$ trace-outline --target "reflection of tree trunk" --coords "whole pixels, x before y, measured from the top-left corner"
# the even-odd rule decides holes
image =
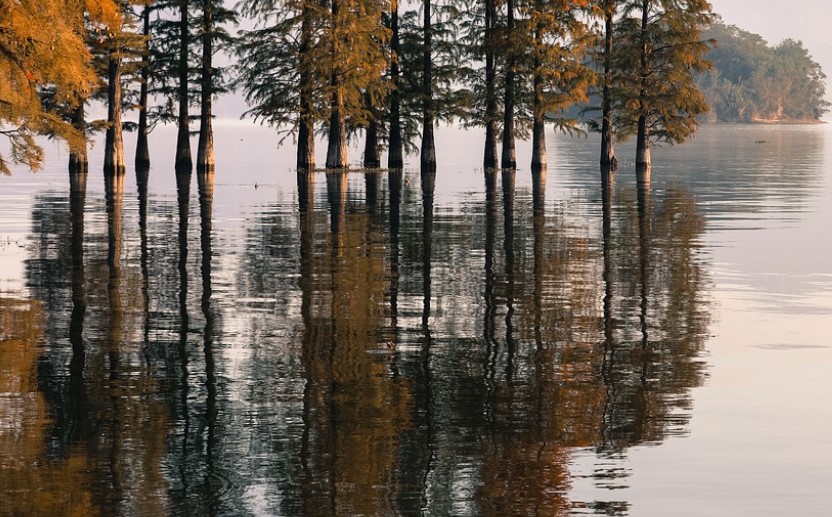
[[[403,148],[401,130],[401,123],[400,66],[399,61],[400,57],[399,42],[400,44],[399,27],[398,0],[391,0],[391,58],[390,77],[392,89],[390,99],[390,128],[388,144],[388,169],[403,169]]]
[[[614,447],[614,437],[613,433],[614,419],[613,411],[615,407],[616,389],[614,375],[615,347],[613,325],[613,298],[614,292],[613,279],[612,246],[612,199],[613,193],[612,172],[601,170],[605,180],[602,183],[602,205],[603,209],[602,238],[603,271],[602,276],[605,285],[603,301],[604,351],[601,369],[601,375],[606,391],[604,406],[604,413],[601,425],[601,445],[605,450]]]
[[[151,4],[149,3],[144,6],[142,13],[142,19],[143,35],[145,39],[140,75],[141,79],[139,103],[139,115],[137,135],[137,143],[135,159],[135,165],[137,169],[142,168],[148,168],[150,165],[150,157],[148,141],[148,105],[150,73],[150,60],[149,49],[150,27],[150,18]]]
[[[436,156],[434,132],[434,111],[432,92],[432,32],[431,19],[432,11],[431,0],[424,0],[423,8],[424,12],[423,29],[423,82],[422,86],[423,108],[423,126],[420,163],[422,172],[436,172]]]
[[[147,218],[148,200],[148,190],[149,170],[149,166],[136,166],[136,178],[138,194],[139,210],[140,252],[140,266],[142,277],[142,285],[141,289],[143,300],[143,345],[146,352],[149,349],[150,341],[150,310],[148,252]]]
[[[84,373],[86,362],[85,346],[83,340],[83,333],[86,310],[85,272],[83,251],[84,245],[84,215],[87,177],[87,173],[70,174],[70,212],[72,233],[71,238],[71,253],[72,267],[71,284],[72,308],[69,333],[72,355],[69,367],[70,377],[70,403],[73,425],[73,440],[77,442],[83,441],[89,430],[87,410],[88,406]]]
[[[180,16],[179,25],[179,59],[178,64],[179,74],[178,97],[178,128],[175,161],[175,171],[180,172],[190,172],[193,167],[190,146],[189,123],[189,88],[188,83],[189,61],[188,57],[189,51],[188,47],[189,33],[188,0],[180,0],[179,5]]]
[[[348,174],[345,170],[341,172],[329,172],[326,174],[327,186],[327,194],[330,207],[331,231],[333,239],[334,251],[340,251],[345,225],[348,185]]]
[[[640,248],[640,275],[642,291],[641,292],[641,313],[642,341],[645,348],[648,343],[648,327],[647,314],[649,287],[650,259],[651,247],[650,226],[650,188],[649,184],[639,184],[638,191],[639,240]]]
[[[496,0],[485,0],[485,29],[484,33],[485,55],[485,125],[486,133],[483,165],[485,169],[498,168],[497,142],[497,110],[496,87],[495,33],[496,13]]]
[[[206,446],[206,491],[209,495],[210,501],[210,515],[216,515],[216,492],[209,484],[211,479],[216,477],[215,457],[218,441],[216,436],[217,404],[217,389],[216,384],[215,361],[213,353],[213,347],[215,332],[215,314],[211,305],[212,289],[212,216],[214,177],[213,172],[201,172],[198,177],[201,229],[201,263],[202,287],[201,308],[205,321],[205,325],[203,333],[203,352],[205,364],[207,441]]]
[[[188,352],[187,346],[189,323],[189,316],[187,307],[188,289],[188,274],[187,270],[188,250],[188,234],[189,202],[191,174],[188,170],[183,173],[176,173],[177,187],[178,219],[178,239],[179,253],[178,262],[179,284],[178,296],[180,320],[178,353],[180,362],[182,389],[180,397],[181,410],[183,414],[182,453],[183,462],[188,457],[188,442],[190,433],[189,392]],[[186,466],[182,465],[183,473]]]
[[[422,260],[423,292],[424,298],[422,324],[423,330],[428,337],[429,335],[429,319],[431,307],[431,269],[432,247],[433,211],[435,184],[435,173],[431,172],[426,172],[421,175],[422,186],[423,206]]]
[[[651,263],[651,258],[650,197],[650,189],[649,184],[639,183],[638,192],[639,247],[640,251],[639,273],[641,286],[640,315],[640,324],[642,337],[641,342],[641,359],[642,363],[640,395],[641,408],[637,414],[644,420],[647,416],[650,368],[652,360],[650,351],[649,332],[649,320],[648,305],[650,289],[649,283]],[[646,424],[643,420],[638,426],[644,433]]]
[[[299,169],[297,175],[299,197],[300,257],[301,318],[303,323],[301,342],[302,346],[302,361],[306,377],[303,395],[303,410],[302,414],[303,428],[301,439],[300,461],[303,474],[301,486],[302,498],[304,506],[303,515],[311,515],[315,513],[312,507],[317,492],[314,483],[316,477],[310,464],[311,457],[310,436],[313,427],[312,414],[316,406],[316,395],[315,362],[317,342],[312,312],[314,289],[315,258],[314,247],[315,228],[314,223],[314,175],[307,170]]]
[[[486,194],[485,207],[485,273],[484,299],[485,304],[484,323],[484,339],[486,346],[486,359],[485,372],[487,397],[490,399],[493,395],[496,373],[496,365],[498,350],[496,339],[495,321],[496,317],[495,260],[495,248],[497,217],[497,174],[496,169],[485,169],[485,190]],[[491,403],[487,407],[492,407]]]
[[[504,218],[504,241],[506,288],[506,303],[507,309],[505,321],[506,325],[506,335],[507,357],[506,372],[507,380],[510,384],[513,378],[514,360],[516,349],[516,344],[514,340],[514,329],[513,318],[515,310],[514,303],[515,266],[514,233],[514,210],[516,175],[516,169],[503,169],[502,174]]]
[[[121,268],[122,222],[124,175],[118,174],[114,176],[105,176],[105,191],[108,219],[108,265],[109,273],[108,290],[109,306],[108,329],[106,339],[108,351],[110,389],[118,390],[121,383],[121,351],[123,316],[123,306],[121,296]],[[123,498],[122,467],[121,451],[123,444],[121,434],[122,430],[123,400],[119,397],[114,397],[112,404],[112,431],[109,467],[113,492],[114,509]]]
[[[417,403],[417,414],[423,414],[425,435],[423,442],[424,448],[420,453],[423,463],[421,470],[423,476],[422,485],[427,492],[429,484],[428,479],[433,468],[434,448],[432,377],[430,360],[433,342],[430,327],[430,321],[432,290],[431,268],[432,264],[432,242],[435,183],[436,173],[423,170],[421,178],[423,205],[422,258],[423,302],[422,325],[421,371],[422,379],[418,384],[422,392],[417,399],[422,404]]]
[[[339,477],[338,462],[339,448],[338,444],[339,432],[337,417],[339,406],[336,397],[337,384],[336,369],[336,354],[340,352],[339,341],[343,338],[345,347],[349,347],[346,320],[342,317],[349,302],[349,294],[339,282],[348,266],[345,260],[346,209],[348,194],[348,173],[344,171],[327,173],[327,192],[330,206],[331,230],[330,265],[328,273],[330,304],[320,323],[326,322],[329,326],[326,338],[321,341],[321,358],[316,358],[317,387],[320,391],[314,404],[318,412],[317,437],[322,458],[321,465],[327,485],[326,489],[329,496],[328,514],[337,514],[338,502],[338,483]],[[349,358],[349,349],[345,354]],[[320,478],[320,470],[316,477]]]
[[[378,207],[378,196],[380,177],[379,173],[369,172],[364,174],[365,180],[366,202],[371,215],[376,215]]]
[[[390,246],[388,259],[390,264],[388,293],[390,310],[390,340],[394,355],[392,369],[394,377],[398,377],[398,348],[399,342],[398,313],[398,300],[400,273],[400,215],[403,178],[403,173],[401,169],[389,169],[388,174],[388,184],[390,200],[389,229]]]
[[[399,169],[391,169],[388,173],[388,180],[390,196],[390,291],[391,328],[396,339],[398,331],[398,302],[399,280],[400,240],[400,213],[403,178],[403,172]],[[398,340],[394,339],[394,346]]]
[[[202,5],[203,10],[202,25],[202,47],[201,96],[200,130],[198,143],[197,160],[197,170],[201,172],[212,172],[215,166],[213,131],[212,125],[213,75],[212,61],[213,53],[213,32],[214,0],[203,0]]]
[[[79,106],[72,111],[71,118],[71,122],[76,131],[81,134],[84,139],[78,147],[73,146],[70,150],[69,164],[68,167],[70,173],[84,173],[88,172],[88,159],[86,138],[87,136],[86,131],[85,110],[83,101]]]
[[[534,259],[534,333],[538,350],[542,345],[542,296],[545,226],[545,204],[546,170],[541,170],[532,174],[533,184],[533,197]]]
[[[537,433],[542,441],[541,452],[547,447],[545,441],[545,423],[551,420],[546,416],[552,412],[548,404],[547,391],[549,370],[545,361],[546,357],[543,335],[543,278],[545,274],[544,264],[545,256],[545,203],[546,169],[544,168],[532,173],[533,185],[533,231],[534,235],[533,254],[534,259],[532,308],[533,314],[533,333],[535,345],[534,362],[534,375]]]
[[[108,287],[111,309],[117,309],[120,313],[121,305],[120,287],[121,273],[122,222],[123,197],[124,177],[120,175],[116,177],[107,177],[105,182],[108,222],[108,257],[109,279]]]

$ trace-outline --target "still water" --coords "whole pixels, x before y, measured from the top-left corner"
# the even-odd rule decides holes
[[[611,189],[603,189],[597,170],[597,140],[550,136],[547,181],[534,182],[528,171],[486,174],[478,167],[482,135],[447,129],[439,133],[439,168],[434,178],[415,171],[298,175],[290,169],[292,148],[275,149],[272,132],[238,124],[219,124],[216,175],[179,177],[163,166],[108,183],[96,172],[72,184],[65,172],[66,153],[52,148],[45,172],[0,177],[0,515],[34,515],[495,515],[770,516],[829,515],[828,491],[832,483],[832,327],[832,130],[825,127],[705,127],[691,144],[654,151],[653,184],[638,190],[625,145],[621,168]],[[172,164],[171,129],[154,137],[154,164]]]

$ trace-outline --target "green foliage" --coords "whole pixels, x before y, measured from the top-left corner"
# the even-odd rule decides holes
[[[150,83],[150,95],[157,100],[156,105],[148,107],[151,125],[173,123],[178,121],[177,107],[179,82],[181,66],[179,53],[180,41],[180,0],[158,0],[153,2],[153,20],[151,24],[151,38],[149,43]],[[188,52],[188,98],[190,106],[198,106],[201,95],[201,40],[204,30],[201,21],[203,2],[189,2],[190,29],[187,36]],[[229,31],[230,27],[236,25],[238,21],[237,11],[226,8],[223,0],[212,0],[213,8],[213,25],[208,31],[213,39],[215,52],[231,51],[235,49],[236,39]],[[232,90],[232,67],[212,66],[212,91],[216,96]],[[136,94],[132,91],[129,98],[135,102]]]
[[[461,81],[469,70],[465,56],[465,48],[457,42],[463,14],[457,5],[449,2],[432,2],[431,30],[432,64],[432,107],[435,121],[448,123],[467,118],[472,100],[470,90],[461,86]],[[424,94],[423,79],[423,67],[424,49],[422,19],[423,13],[421,9],[413,9],[403,12],[400,21],[400,45],[399,64],[401,68],[400,84],[402,136],[405,150],[412,153],[417,149],[422,123]]]
[[[254,19],[258,25],[253,29],[243,32],[237,50],[239,60],[237,65],[238,77],[236,84],[242,88],[250,108],[246,115],[290,134],[295,134],[300,124],[301,94],[307,95],[310,121],[321,124],[328,124],[333,94],[337,91],[343,104],[342,109],[346,120],[353,125],[366,124],[371,115],[364,98],[367,94],[375,103],[384,98],[389,85],[382,79],[389,60],[385,50],[390,31],[381,23],[383,4],[377,1],[341,1],[338,14],[334,15],[323,3],[305,0],[277,1],[245,0],[241,4],[243,14]],[[338,80],[333,84],[333,73]]]
[[[711,42],[703,38],[702,29],[710,24],[713,16],[709,3],[703,0],[631,0],[623,3],[622,17],[616,24],[616,47],[613,53],[612,101],[616,134],[623,138],[636,133],[640,117],[645,121],[648,138],[673,144],[682,142],[693,135],[698,125],[698,118],[709,110],[705,97],[696,84],[696,77],[710,68],[710,62],[705,58]]]
[[[718,22],[708,29],[705,36],[718,42],[706,57],[715,64],[709,74],[702,75],[698,81],[713,109],[713,119],[723,122],[786,121],[819,120],[828,109],[829,103],[825,101],[825,74],[799,41],[788,39],[772,48],[758,35]]]

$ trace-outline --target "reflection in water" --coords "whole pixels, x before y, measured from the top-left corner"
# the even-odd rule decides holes
[[[202,286],[201,309],[205,322],[203,330],[203,351],[205,375],[205,388],[206,398],[204,419],[206,427],[205,461],[206,473],[203,490],[206,497],[207,510],[205,515],[213,516],[218,514],[217,489],[215,481],[218,477],[216,463],[218,439],[217,432],[217,419],[218,415],[216,366],[214,355],[215,315],[212,303],[212,219],[214,180],[214,168],[207,171],[199,171],[198,176],[200,215],[201,268]]]
[[[51,490],[76,497],[81,513],[122,514],[434,515],[565,515],[583,511],[625,515],[629,506],[614,489],[629,484],[623,459],[631,447],[688,432],[691,388],[702,383],[706,370],[701,358],[710,322],[704,256],[699,247],[705,224],[689,192],[603,189],[597,220],[573,218],[546,206],[546,175],[535,175],[529,190],[512,170],[484,172],[485,196],[472,196],[464,211],[449,210],[438,201],[436,173],[425,173],[413,187],[403,172],[356,174],[299,172],[296,203],[280,199],[263,207],[238,237],[214,219],[214,175],[198,175],[199,225],[191,225],[191,175],[178,177],[176,198],[152,197],[146,170],[137,175],[138,197],[125,195],[123,182],[107,180],[104,202],[85,194],[82,176],[74,176],[70,195],[39,198],[32,216],[34,238],[26,275],[36,302],[3,301],[4,328],[20,328],[23,358],[1,362],[5,393],[25,394],[0,399],[0,440],[11,440],[9,413],[27,436],[25,448],[3,447],[0,501],[13,490],[34,501],[26,486],[44,486],[48,468],[66,474],[66,487]],[[575,455],[596,453],[596,501],[570,498]],[[49,248],[55,234],[67,250]]]
[[[87,403],[83,376],[86,357],[83,334],[87,305],[85,285],[84,250],[84,214],[86,197],[87,173],[70,174],[71,253],[71,288],[72,310],[69,328],[69,337],[72,350],[72,355],[69,366],[70,373],[69,410],[76,432],[82,435],[87,434],[88,420],[86,414]]]

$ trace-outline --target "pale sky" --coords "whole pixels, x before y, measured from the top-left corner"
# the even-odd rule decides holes
[[[781,0],[710,0],[714,11],[721,15],[726,23],[735,25],[744,30],[761,35],[772,46],[788,38],[802,41],[815,61],[819,62],[828,77],[832,77],[832,9],[832,3],[828,0],[792,0],[788,3]],[[827,86],[827,98],[832,98],[832,87]]]

